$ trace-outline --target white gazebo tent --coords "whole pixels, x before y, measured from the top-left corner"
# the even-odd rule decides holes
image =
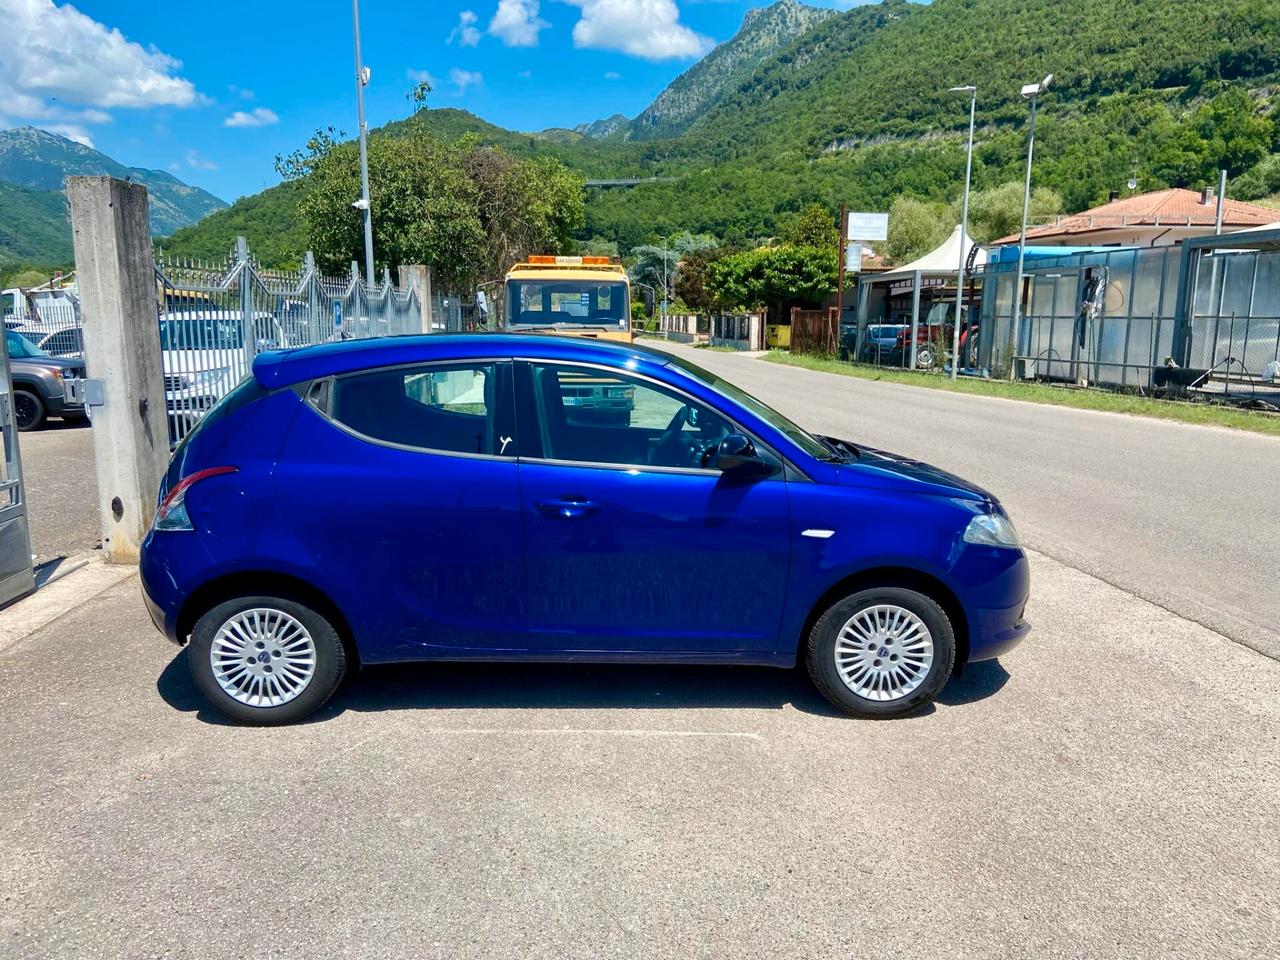
[[[970,272],[987,261],[986,250],[980,249],[973,253],[974,243],[970,237],[962,234],[962,227],[958,224],[944,243],[918,259],[898,268],[866,278],[860,286],[857,312],[858,334],[857,344],[860,352],[867,322],[867,302],[871,287],[908,280],[912,280],[912,365],[914,365],[915,344],[920,317],[921,283],[924,279],[944,279],[956,277],[963,256],[967,265],[966,270]],[[967,259],[972,252],[974,257],[971,264]]]

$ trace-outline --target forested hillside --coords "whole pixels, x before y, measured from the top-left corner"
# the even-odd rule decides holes
[[[589,178],[661,175],[676,181],[589,192],[581,237],[616,242],[623,251],[679,230],[711,234],[734,244],[774,235],[809,202],[884,210],[900,195],[935,202],[953,202],[961,187],[967,102],[947,88],[973,82],[979,89],[975,184],[982,189],[1022,178],[1027,108],[1018,89],[1048,74],[1056,76],[1041,113],[1034,182],[1058,191],[1069,211],[1090,206],[1135,177],[1141,190],[1212,183],[1220,166],[1228,170],[1237,195],[1253,199],[1280,191],[1277,89],[1280,78],[1280,4],[1272,0],[1075,0],[938,0],[927,6],[887,0],[825,18],[754,68],[750,75],[710,101],[677,136],[648,140],[514,133],[457,110],[423,110],[411,119],[383,127],[382,136],[424,130],[449,141],[467,134],[520,155],[550,155]],[[208,233],[203,223],[187,233],[193,240]]]

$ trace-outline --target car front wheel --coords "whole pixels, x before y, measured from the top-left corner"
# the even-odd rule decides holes
[[[16,428],[20,431],[25,432],[38,429],[45,421],[47,412],[44,403],[38,395],[25,389],[17,388],[13,390],[12,398]]]
[[[823,613],[809,634],[806,655],[808,669],[815,686],[835,707],[855,717],[892,718],[907,715],[930,703],[950,677],[955,661],[955,633],[945,612],[933,598],[913,590],[888,586],[863,589],[836,602]]]
[[[235,720],[254,725],[277,725],[298,721],[322,706],[332,696],[346,672],[346,653],[336,629],[325,617],[301,603],[281,597],[251,596],[227,600],[208,611],[194,624],[188,656],[194,683],[212,706]]]

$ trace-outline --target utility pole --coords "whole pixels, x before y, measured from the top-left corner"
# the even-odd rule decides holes
[[[367,125],[364,102],[364,88],[369,79],[369,70],[362,65],[358,0],[353,0],[354,51],[355,57],[358,122],[359,155],[361,171],[361,199],[352,204],[362,211],[364,237],[365,259],[365,284],[372,284],[374,275],[374,256],[367,151]]]
[[[1215,235],[1220,235],[1222,231],[1224,213],[1225,195],[1227,180],[1227,169],[1221,169],[1219,178],[1218,193],[1215,220]]]
[[[951,378],[954,382],[957,378],[960,359],[960,332],[963,310],[962,306],[965,275],[965,264],[969,251],[964,248],[967,237],[967,223],[970,193],[976,111],[976,86],[969,86],[952,88],[952,92],[966,92],[970,94],[970,117],[966,166],[962,207],[961,238],[957,278],[956,313],[953,331],[953,346],[951,370]]]
[[[1017,275],[1013,298],[1013,314],[1012,323],[1013,351],[1010,357],[1009,380],[1015,379],[1017,346],[1019,341],[1022,316],[1022,290],[1024,282],[1024,262],[1031,184],[1035,129],[1039,96],[1046,92],[1053,78],[1051,73],[1040,82],[1022,86],[1021,95],[1030,101],[1030,115],[1027,158],[1021,226],[1018,250]]]
[[[838,284],[835,328],[831,336],[829,345],[834,355],[838,351],[840,320],[842,316],[843,305],[848,213],[847,203],[842,201],[840,209],[838,249]]]

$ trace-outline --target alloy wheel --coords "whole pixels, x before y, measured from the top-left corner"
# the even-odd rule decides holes
[[[837,671],[846,686],[859,697],[882,702],[899,700],[909,695],[923,683],[934,661],[934,643],[931,633],[922,619],[909,609],[895,604],[877,604],[860,609],[844,625],[837,636],[834,652]]]
[[[253,608],[238,612],[223,623],[213,638],[209,654],[213,675],[221,689],[236,702],[253,707],[277,707],[294,700],[306,690],[316,672],[316,646],[310,633],[300,621],[281,610],[269,608]]]
[[[13,395],[13,404],[16,427],[20,430],[27,430],[36,424],[40,417],[40,409],[38,401],[28,393],[21,391],[16,391]]]

